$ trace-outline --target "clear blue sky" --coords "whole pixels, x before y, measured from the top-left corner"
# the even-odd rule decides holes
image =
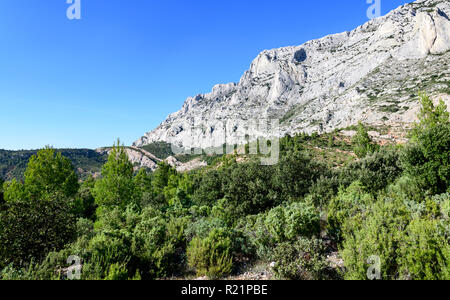
[[[163,121],[167,115],[179,109],[187,97],[207,92],[217,83],[237,82],[261,50],[301,44],[311,39],[334,33],[350,30],[367,21],[366,11],[369,5],[363,0],[271,0],[81,0],[82,20],[71,20],[66,19],[67,0],[0,0],[0,149],[34,149],[49,145],[59,148],[93,148],[110,145],[119,137],[128,145]],[[381,0],[383,14],[409,1],[399,0]]]

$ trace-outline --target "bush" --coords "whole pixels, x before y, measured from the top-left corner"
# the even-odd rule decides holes
[[[5,211],[0,211],[0,268],[13,263],[18,266],[29,262],[34,259],[36,262],[40,262],[50,251],[57,251],[61,249],[75,238],[75,219],[71,213],[71,203],[68,199],[62,200],[56,196],[49,196],[44,199],[25,199],[21,201],[7,202]]]
[[[224,197],[222,186],[222,177],[220,172],[216,170],[212,170],[204,173],[199,180],[199,184],[193,195],[193,202],[197,205],[202,206],[213,206],[215,202]]]
[[[245,253],[251,257],[255,255],[259,258],[265,260],[269,260],[274,247],[279,243],[296,240],[300,237],[305,237],[309,238],[320,234],[320,214],[310,202],[294,202],[289,205],[276,207],[266,213],[243,218],[236,224],[236,229],[242,236],[245,241]]]
[[[367,271],[370,266],[367,260],[374,255],[380,257],[381,263],[381,275],[383,279],[395,279],[399,271],[397,260],[400,244],[405,238],[404,232],[408,225],[410,217],[407,209],[401,201],[381,197],[365,214],[365,216],[358,216],[347,220],[345,226],[350,229],[343,232],[343,240],[341,255],[345,263],[346,271],[345,278],[352,280],[362,280],[367,279]]]
[[[276,263],[273,269],[275,274],[279,279],[300,280],[317,280],[326,279],[329,272],[326,264],[324,248],[320,240],[314,239],[299,238],[299,239],[293,242],[284,242],[279,244],[273,251],[272,260]]]
[[[282,242],[288,240],[293,240],[299,236],[310,237],[320,234],[320,217],[318,212],[313,205],[305,202],[297,202],[285,207],[278,207],[271,210],[266,217],[265,224],[270,234],[276,242]]]
[[[403,170],[400,161],[400,155],[397,149],[389,147],[383,147],[378,151],[370,154],[360,160],[351,163],[343,169],[340,175],[340,184],[346,187],[355,181],[360,181],[374,197],[378,192],[394,182],[402,174]]]
[[[428,191],[433,195],[447,192],[449,190],[450,166],[450,125],[448,124],[438,125],[425,130],[420,133],[416,142],[406,148],[402,159],[406,173],[415,179],[421,188]]]
[[[223,171],[223,188],[225,203],[224,208],[228,209],[229,216],[233,221],[250,214],[257,214],[271,208],[280,203],[281,199],[274,198],[274,189],[272,181],[274,172],[272,166],[261,166],[259,160],[255,160],[244,164],[233,163]]]
[[[347,232],[345,225],[348,219],[355,217],[361,217],[362,214],[365,213],[374,201],[373,195],[368,194],[366,189],[358,180],[345,189],[341,188],[338,194],[330,203],[328,209],[328,232],[330,236],[339,242],[342,240],[342,235]],[[352,231],[352,227],[347,230]]]
[[[274,182],[276,189],[278,192],[278,197],[282,196],[281,202],[278,202],[278,204],[291,198],[300,198],[307,194],[312,184],[326,172],[326,167],[312,160],[308,155],[303,152],[296,151],[294,152],[290,152],[281,158],[276,168],[274,176]]]
[[[329,203],[333,197],[335,197],[339,189],[339,181],[338,176],[333,175],[329,177],[322,176],[313,184],[309,190],[308,198],[307,199],[313,203],[317,207],[326,207]]]
[[[203,239],[196,237],[191,241],[187,250],[187,254],[189,266],[195,269],[197,273],[197,276],[207,276],[211,279],[223,278],[231,273],[233,266],[231,252],[231,240],[228,234],[224,230],[214,229],[207,238]]]
[[[74,213],[77,217],[82,218],[89,219],[95,222],[95,213],[97,208],[94,197],[92,193],[95,185],[95,180],[91,177],[90,177],[82,183],[79,190],[74,202]]]
[[[368,134],[367,130],[361,122],[358,123],[357,134],[353,137],[352,141],[354,153],[360,158],[364,157],[368,154],[372,153],[378,150],[379,146],[373,143],[371,139]]]
[[[423,280],[448,280],[450,277],[450,247],[448,244],[448,236],[446,237],[444,233],[444,229],[439,221],[426,219],[416,219],[410,223],[406,230],[406,235],[405,239],[401,241],[401,246],[399,250],[399,254],[398,263],[400,267],[400,276],[402,279]]]
[[[117,263],[116,263],[109,266],[109,269],[105,278],[105,280],[117,281],[121,281],[129,279],[128,278],[128,271],[125,265]]]

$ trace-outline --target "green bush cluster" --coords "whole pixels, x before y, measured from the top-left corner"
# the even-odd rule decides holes
[[[233,267],[233,260],[231,250],[232,249],[231,240],[228,233],[224,230],[214,228],[206,238],[195,237],[190,243],[187,249],[187,254],[189,266],[195,269],[198,276],[207,276],[212,279],[222,278],[230,274]]]
[[[301,237],[299,239],[292,242],[284,242],[277,245],[273,250],[272,259],[276,263],[273,269],[275,274],[279,279],[299,280],[321,280],[330,278],[331,273],[328,269],[325,259],[325,249],[321,241],[317,239],[309,239]]]

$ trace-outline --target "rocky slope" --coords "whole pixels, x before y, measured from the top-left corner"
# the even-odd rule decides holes
[[[147,168],[153,171],[157,169],[157,164],[162,160],[145,150],[134,147],[126,147],[125,149],[129,158],[130,162],[137,168]],[[108,147],[106,148],[101,148],[94,150],[98,153],[102,155],[108,155],[113,149]]]
[[[135,142],[133,146],[138,147],[155,142],[167,142],[180,146],[191,147],[199,145],[199,125],[203,138],[230,143],[238,143],[249,137],[244,136],[245,125],[240,120],[271,119],[280,119],[281,131],[263,130],[252,132],[255,136],[285,135],[300,132],[327,132],[352,125],[359,121],[374,125],[405,127],[413,121],[417,108],[417,93],[419,89],[426,91],[436,98],[441,97],[450,105],[450,0],[420,0],[400,7],[385,16],[372,20],[350,32],[345,32],[310,41],[300,46],[282,48],[264,51],[254,60],[239,82],[215,86],[211,93],[188,98],[180,111],[171,115],[158,127]]]
[[[141,168],[145,168],[154,171],[158,168],[158,163],[164,161],[170,165],[174,168],[179,172],[184,172],[196,169],[207,166],[207,163],[203,161],[199,158],[197,158],[185,163],[181,162],[176,158],[174,156],[170,156],[164,160],[157,157],[151,153],[143,149],[134,147],[126,147],[125,149],[129,158],[130,162],[134,165],[135,171]],[[112,148],[108,147],[106,148],[100,148],[95,150],[99,155],[107,156],[111,152]]]

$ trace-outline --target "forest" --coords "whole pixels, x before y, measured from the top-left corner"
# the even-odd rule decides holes
[[[355,127],[357,133],[348,144],[335,140],[332,135],[302,134],[281,138],[279,163],[273,166],[261,166],[259,157],[234,154],[218,157],[206,168],[181,173],[162,161],[156,171],[135,170],[118,140],[102,168],[100,177],[79,178],[70,160],[54,149],[48,147],[31,156],[22,179],[3,182],[0,196],[0,280],[68,280],[69,257],[80,257],[81,280],[128,280],[191,279],[205,276],[210,279],[227,279],[242,273],[246,267],[261,264],[269,267],[274,279],[293,280],[366,280],[375,256],[379,269],[378,280],[450,280],[450,187],[450,128],[449,113],[443,101],[436,106],[426,94],[419,94],[421,108],[417,122],[411,130],[407,144],[379,145],[373,141],[362,123]],[[352,152],[351,159],[338,159],[332,155],[318,157],[311,146],[321,144],[330,149],[343,149]],[[340,266],[332,266],[327,259],[331,252],[337,252],[344,263]]]

